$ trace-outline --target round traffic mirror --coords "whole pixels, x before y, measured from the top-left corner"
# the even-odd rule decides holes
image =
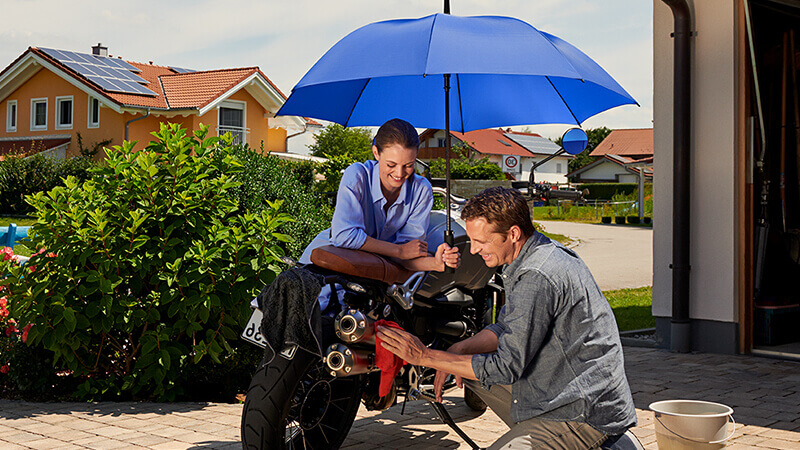
[[[588,137],[584,130],[580,128],[571,128],[564,133],[562,137],[562,147],[568,154],[577,155],[587,148],[588,141]]]

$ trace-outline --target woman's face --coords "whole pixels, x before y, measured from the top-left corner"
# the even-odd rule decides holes
[[[379,170],[381,185],[386,193],[394,193],[398,191],[409,177],[414,174],[414,163],[418,153],[416,149],[412,148],[406,148],[399,144],[390,144],[379,153],[377,147],[373,145],[373,153],[379,164]]]

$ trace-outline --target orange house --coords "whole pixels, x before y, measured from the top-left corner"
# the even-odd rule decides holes
[[[204,124],[210,126],[211,135],[233,134],[235,141],[248,143],[253,148],[271,152],[286,152],[287,130],[303,130],[305,119],[297,117],[273,117],[285,100],[283,93],[256,67],[200,71],[127,61],[107,55],[107,49],[99,44],[92,48],[92,54],[42,48],[31,47],[0,73],[0,156],[13,152],[31,153],[44,151],[53,156],[64,158],[79,155],[78,133],[85,149],[110,138],[112,145],[120,145],[124,140],[138,141],[137,148],[142,148],[152,139],[151,132],[158,130],[161,122],[179,123],[185,128],[193,130]]]

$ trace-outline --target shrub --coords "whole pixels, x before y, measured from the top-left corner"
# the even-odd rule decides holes
[[[601,222],[604,224],[610,224],[612,220],[613,219],[609,216],[605,216],[601,217]]]
[[[644,217],[643,218],[643,223],[646,224],[651,224],[652,220],[651,217],[646,216]]]
[[[624,216],[615,216],[614,220],[615,222],[615,224],[625,224],[626,220]]]
[[[293,217],[294,221],[287,223],[282,227],[284,232],[294,237],[293,241],[286,244],[287,253],[294,258],[299,258],[305,248],[319,232],[330,226],[332,215],[332,209],[323,197],[312,188],[309,179],[313,180],[313,164],[300,164],[284,161],[273,155],[264,155],[251,150],[247,145],[234,147],[234,153],[243,162],[243,170],[232,175],[239,185],[233,188],[232,192],[241,206],[240,212],[257,213],[270,207],[268,202],[283,201],[282,211]]]
[[[242,164],[233,154],[229,140],[207,138],[208,126],[190,136],[177,125],[162,125],[155,141],[137,153],[130,142],[106,151],[107,165],[93,169],[93,177],[82,184],[70,176],[63,186],[27,198],[36,211],[38,222],[32,226],[32,247],[48,249],[33,256],[24,267],[3,262],[0,271],[10,275],[1,282],[13,315],[21,323],[30,323],[28,343],[51,351],[55,364],[70,371],[81,382],[76,395],[88,399],[111,397],[174,399],[183,390],[178,381],[188,368],[209,358],[217,363],[229,352],[249,314],[248,303],[263,284],[275,278],[277,260],[284,252],[278,243],[290,239],[276,231],[291,218],[278,211],[279,201],[257,213],[242,213],[237,209],[232,174],[242,171]]]
[[[459,143],[452,147],[451,169],[451,179],[506,180],[505,175],[497,164],[490,162],[488,157],[479,158],[475,158],[475,152],[471,150],[469,146]],[[429,162],[431,177],[438,178],[444,178],[446,173],[446,163],[445,159],[439,158]]]
[[[16,156],[10,156],[0,161],[0,214],[22,214],[30,212],[34,209],[24,201],[25,196],[38,192],[47,191],[59,185],[63,185],[63,178],[73,176],[81,180],[87,179],[90,175],[89,171],[96,164],[88,158],[79,157],[61,161],[38,154],[27,158]]]
[[[579,186],[579,190],[588,189],[589,193],[585,195],[586,200],[603,199],[607,200],[611,199],[618,194],[625,196],[629,195],[635,192],[638,186],[636,183],[584,183]]]
[[[640,222],[640,220],[638,216],[627,216],[627,223],[632,224],[639,224]]]

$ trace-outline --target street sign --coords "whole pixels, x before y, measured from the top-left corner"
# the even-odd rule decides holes
[[[503,166],[502,168],[504,172],[513,173],[517,173],[521,172],[521,164],[520,157],[515,155],[507,155],[503,157]]]

